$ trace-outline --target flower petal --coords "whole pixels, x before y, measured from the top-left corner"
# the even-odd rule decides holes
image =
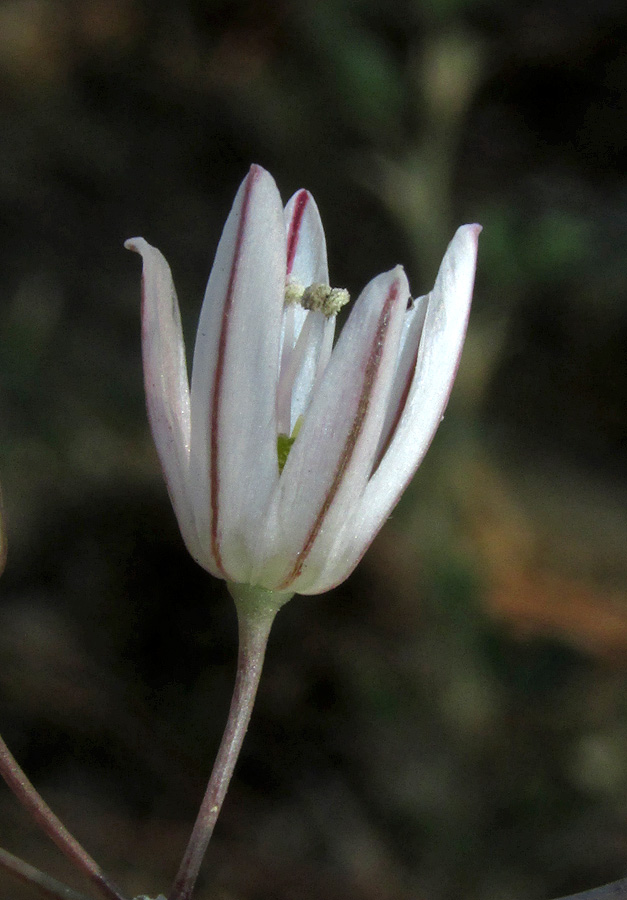
[[[290,360],[292,371],[284,373],[292,379],[290,417],[291,433],[300,417],[305,415],[311,401],[315,386],[323,375],[331,355],[335,330],[335,315],[328,316],[317,310],[312,310],[307,313],[307,317],[300,332]],[[281,379],[285,376],[282,370]]]
[[[481,225],[466,225],[458,229],[445,254],[429,302],[414,374],[407,400],[387,450],[365,489],[349,525],[340,536],[330,554],[327,572],[303,593],[316,593],[328,590],[348,575],[354,568],[404,491],[429,447],[446,407],[457,370],[465,336],[474,282],[478,241]]]
[[[123,246],[142,255],[143,262],[142,287],[142,348],[146,399],[150,425],[170,496],[182,534],[190,552],[202,565],[211,568],[203,554],[198,540],[189,489],[190,421],[190,400],[185,351],[178,302],[169,265],[161,253],[142,238],[134,238],[126,241]]]
[[[255,573],[255,582],[280,590],[303,590],[324,570],[328,550],[350,514],[369,477],[385,413],[385,408],[395,369],[403,318],[409,295],[407,280],[401,266],[372,280],[357,301],[341,334],[287,461],[277,488],[268,519],[261,534],[258,556],[267,563]]]
[[[279,347],[285,285],[285,226],[281,200],[273,178],[258,166],[253,166],[239,189],[219,243],[200,316],[194,356],[191,397],[191,463],[201,540],[209,545],[220,575],[233,581],[248,582],[250,555],[247,548],[256,535],[257,521],[278,478],[276,413],[275,404],[279,358]]]
[[[286,276],[305,286],[318,282],[328,284],[329,278],[324,230],[318,208],[312,196],[308,191],[301,189],[292,196],[285,207],[285,215],[287,242],[286,261]]]
[[[398,359],[393,385],[387,407],[384,425],[380,436],[375,466],[379,463],[399,422],[400,417],[405,406],[416,367],[417,357],[428,305],[428,295],[415,299],[405,314]]]
[[[281,347],[281,375],[277,403],[280,432],[290,435],[297,420],[306,411],[313,386],[328,363],[335,333],[335,316],[326,316],[316,311],[307,311],[297,302],[285,306]],[[329,278],[324,230],[318,208],[311,194],[303,189],[294,194],[285,207],[287,246],[287,279],[306,287],[316,283],[329,284]]]

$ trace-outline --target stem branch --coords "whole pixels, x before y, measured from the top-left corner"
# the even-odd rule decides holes
[[[57,846],[108,900],[125,900],[124,896],[93,859],[71,834],[38,793],[17,762],[0,735],[0,773],[17,798],[39,826]]]
[[[45,897],[55,900],[89,900],[84,894],[78,892],[0,847],[0,868],[13,875],[21,881],[35,887]]]
[[[243,585],[228,584],[229,589],[236,603],[239,631],[239,648],[236,679],[227,723],[205,794],[182,861],[168,900],[190,900],[205,853],[229,785],[250,719],[262,669],[269,633],[277,611],[291,595],[277,594]]]

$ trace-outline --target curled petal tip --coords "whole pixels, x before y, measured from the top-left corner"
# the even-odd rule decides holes
[[[123,245],[125,249],[142,254],[142,245],[145,245],[147,242],[143,238],[139,237],[135,237],[126,240]]]

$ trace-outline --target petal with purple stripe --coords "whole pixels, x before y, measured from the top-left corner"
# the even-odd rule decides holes
[[[284,297],[286,240],[282,204],[273,178],[259,166],[253,166],[239,189],[222,235],[207,287],[198,328],[194,357],[191,397],[191,464],[196,507],[201,510],[201,540],[208,542],[221,575],[242,583],[249,580],[250,542],[255,538],[258,521],[278,477],[275,404],[278,374],[279,346]]]
[[[399,499],[426,453],[444,413],[458,367],[465,336],[474,282],[478,241],[481,225],[466,225],[458,229],[445,254],[429,301],[414,374],[405,405],[382,460],[369,482],[347,527],[330,553],[328,572],[305,593],[316,593],[330,589],[352,571]]]
[[[364,488],[370,473],[385,413],[385,407],[394,374],[403,318],[409,294],[407,281],[402,268],[397,268],[371,281],[356,303],[341,334],[283,471],[259,545],[258,558],[268,562],[254,574],[259,584],[270,583],[278,589],[300,590],[314,581],[324,567],[328,550]]]
[[[279,430],[290,435],[298,419],[307,409],[313,388],[327,365],[333,344],[335,329],[335,317],[326,315],[318,311],[307,311],[299,304],[291,304],[285,308],[281,358],[281,373],[278,398]],[[325,236],[318,208],[311,194],[303,189],[292,196],[285,208],[287,244],[286,252],[288,281],[292,280],[304,287],[317,283],[328,285],[329,280]]]
[[[169,265],[161,253],[142,238],[126,240],[125,247],[141,254],[143,261],[142,288],[142,351],[147,409],[152,432],[170,496],[182,534],[190,552],[201,564],[213,571],[211,560],[204,554],[198,539],[189,487],[190,421],[190,401],[185,352],[178,301]]]
[[[311,194],[303,189],[295,193],[288,202],[285,208],[286,234],[286,278],[295,280],[306,286],[316,282],[328,284],[329,278],[324,230],[318,208]]]

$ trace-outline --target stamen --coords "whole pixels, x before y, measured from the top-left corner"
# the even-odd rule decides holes
[[[301,301],[301,305],[306,309],[320,311],[324,313],[327,317],[337,315],[341,308],[349,302],[350,298],[349,292],[345,289],[333,288],[322,283],[314,283],[305,289]]]
[[[320,311],[328,317],[337,315],[340,309],[350,301],[350,293],[345,289],[333,288],[323,283],[314,283],[306,288],[298,282],[290,279],[286,282],[285,295],[285,304],[299,304],[306,310]]]
[[[299,304],[301,303],[305,290],[304,286],[298,282],[290,279],[286,282],[285,291],[285,296],[284,301],[286,305]]]

